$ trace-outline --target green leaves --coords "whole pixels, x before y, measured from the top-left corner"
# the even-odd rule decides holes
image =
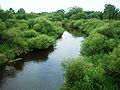
[[[39,18],[37,19],[36,19],[34,24],[33,27],[34,30],[42,34],[47,34],[48,36],[52,36],[56,38],[60,37],[58,36],[62,34],[64,30],[59,26],[48,20],[44,18]]]
[[[68,27],[73,28],[74,26],[74,25],[78,27],[81,30],[88,34],[88,35],[83,42],[81,49],[81,52],[82,56],[78,58],[70,60],[67,61],[63,63],[64,74],[65,78],[65,83],[63,89],[64,90],[119,90],[120,86],[120,53],[120,29],[120,22],[118,21],[107,21],[103,20],[89,19],[90,20],[85,20],[80,22],[80,20],[72,20],[68,23]],[[77,23],[79,24],[75,24],[76,23]]]
[[[105,41],[107,38],[104,36],[100,34],[93,32],[95,33],[90,34],[89,37],[87,37],[83,43],[81,51],[82,55],[86,55],[89,56],[97,54],[107,52],[105,51],[104,50],[105,46],[103,45]]]
[[[7,59],[13,59],[16,55],[20,55],[22,53],[27,52],[34,49],[46,49],[53,45],[54,45],[55,41],[63,32],[64,31],[62,27],[57,24],[54,23],[50,21],[45,18],[39,18],[31,19],[28,21],[23,17],[22,16],[26,15],[25,12],[24,12],[20,10],[19,15],[18,13],[15,17],[19,16],[18,17],[17,19],[7,19],[4,23],[1,19],[0,22],[0,48],[0,53],[5,55]],[[4,62],[4,60],[0,60],[0,62]],[[18,20],[18,19],[22,19],[23,20]],[[22,17],[19,17],[20,16]]]
[[[102,34],[108,37],[109,38],[120,39],[120,22],[118,21],[113,21],[113,22],[100,27],[101,28],[97,28],[96,30],[97,32]]]
[[[26,13],[24,12],[26,11],[22,8],[20,8],[17,12],[17,13],[22,14]]]
[[[104,18],[107,19],[111,20],[112,19],[117,19],[117,15],[119,11],[119,9],[117,9],[114,5],[108,4],[105,5],[104,14]]]
[[[21,32],[21,36],[25,38],[29,38],[36,37],[41,34],[39,34],[39,33],[34,30],[25,30]]]
[[[78,57],[80,58],[69,60],[71,61],[67,61],[63,63],[63,68],[65,72],[64,71],[65,81],[66,81],[65,84],[67,88],[70,88],[70,90],[84,90],[82,89],[87,90],[97,90],[95,89],[99,90],[103,88],[102,85],[104,81],[105,77],[104,76],[105,72],[103,68],[102,70],[102,68],[98,66],[96,68],[91,62],[90,64],[87,60],[86,62],[86,58],[82,58]],[[87,59],[89,59],[88,57]]]
[[[28,44],[30,48],[37,49],[45,49],[54,44],[55,40],[54,38],[50,37],[49,37],[46,35],[39,35],[38,37],[34,37],[28,40]]]
[[[5,22],[2,22],[1,18],[0,20],[0,34],[4,29],[5,31],[6,27]]]

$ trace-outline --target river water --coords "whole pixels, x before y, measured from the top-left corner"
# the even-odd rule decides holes
[[[0,90],[59,90],[62,85],[64,81],[63,77],[63,73],[61,65],[62,61],[68,58],[72,58],[76,57],[80,55],[80,50],[81,44],[84,38],[79,33],[75,32],[69,32],[65,31],[60,39],[58,39],[54,48],[50,48],[45,50],[37,50],[18,56],[21,58],[23,58],[23,60],[18,62],[11,66],[8,66],[0,67]]]

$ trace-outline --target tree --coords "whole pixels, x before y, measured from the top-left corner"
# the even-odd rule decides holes
[[[62,9],[57,11],[54,13],[55,18],[56,17],[58,17],[59,22],[60,21],[63,20],[65,11]]]
[[[92,13],[88,14],[88,19],[93,18],[101,19],[102,21],[103,17],[102,12],[90,12]]]
[[[62,9],[55,12],[52,12],[51,15],[49,15],[50,20],[53,21],[62,21],[64,18],[65,13],[64,15],[65,11]]]
[[[22,8],[20,8],[17,12],[17,13],[22,14],[26,13],[24,12],[26,11]]]
[[[74,16],[78,14],[81,13],[83,13],[83,9],[79,7],[75,6],[76,7],[69,8],[69,10],[66,14],[66,17],[69,18],[74,15]],[[77,17],[78,16],[76,16],[76,17]]]
[[[15,11],[11,8],[9,8],[9,10],[11,13],[15,13]]]
[[[2,19],[2,21],[5,21],[10,18],[13,18],[13,14],[8,10],[5,11],[1,9],[0,12],[0,19]]]
[[[119,11],[119,9],[117,9],[114,5],[108,4],[105,5],[104,14],[104,18],[107,19],[111,20],[112,19],[117,19],[117,15]]]
[[[7,9],[4,13],[5,16],[3,16],[7,19],[5,20],[9,19],[12,19],[13,18],[13,14],[8,10]]]

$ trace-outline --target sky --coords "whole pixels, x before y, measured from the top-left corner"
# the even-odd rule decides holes
[[[10,8],[12,8],[16,11],[20,8],[24,8],[26,12],[37,12],[35,13],[44,12],[51,12],[56,11],[60,9],[62,9],[66,10],[70,7],[78,6],[79,7],[83,8],[84,11],[103,11],[104,9],[104,5],[107,4],[112,4],[116,6],[116,7],[120,9],[120,0],[0,0],[0,5],[2,9],[7,10]]]

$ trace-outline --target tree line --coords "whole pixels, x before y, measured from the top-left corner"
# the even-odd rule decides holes
[[[81,8],[76,6],[74,7],[69,8],[69,10],[70,11],[66,12],[62,9],[55,12],[50,13],[46,12],[36,13],[30,12],[32,13],[26,13],[26,11],[22,8],[21,8],[16,12],[15,13],[14,9],[10,8],[10,9],[5,11],[1,9],[0,12],[0,20],[1,18],[4,22],[7,19],[11,18],[22,19],[28,20],[30,18],[34,18],[39,16],[40,15],[45,15],[49,17],[53,20],[60,21],[64,19],[62,18],[66,18],[74,20],[83,19],[87,19],[94,18],[102,20],[104,19],[113,20],[120,20],[120,10],[113,5],[109,4],[105,4],[105,8],[103,12],[101,11],[83,11],[83,9]],[[15,15],[15,16],[13,15],[14,13]]]

